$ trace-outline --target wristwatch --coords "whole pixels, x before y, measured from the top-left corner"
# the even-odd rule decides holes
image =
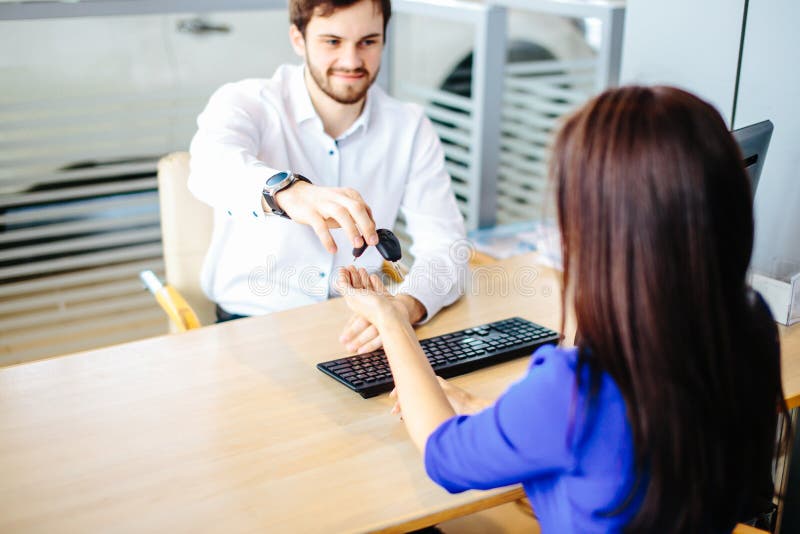
[[[290,219],[289,215],[279,207],[274,197],[278,192],[289,187],[298,181],[304,181],[311,184],[309,179],[299,174],[294,173],[290,171],[282,171],[268,178],[264,186],[262,194],[268,207],[270,208],[271,214]]]

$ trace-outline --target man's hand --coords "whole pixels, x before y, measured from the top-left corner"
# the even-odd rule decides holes
[[[353,189],[317,186],[301,181],[299,181],[275,194],[275,202],[296,222],[310,225],[327,251],[332,254],[338,251],[329,228],[343,228],[355,248],[361,247],[365,238],[368,245],[377,245],[379,241],[374,220],[371,211],[359,193]]]
[[[337,282],[340,287],[363,289],[381,296],[387,300],[395,310],[397,316],[413,325],[427,314],[424,306],[417,300],[409,295],[403,294],[393,297],[386,292],[385,288],[377,275],[369,275],[365,269],[358,269],[351,266],[341,270]],[[383,345],[377,327],[365,317],[372,317],[376,312],[370,308],[364,308],[370,312],[358,309],[349,319],[339,339],[349,352],[359,354],[376,350]],[[348,301],[352,308],[355,303],[352,296]]]
[[[492,401],[475,396],[465,390],[458,387],[438,376],[437,377],[438,381],[448,400],[454,411],[458,414],[474,414],[492,405]],[[397,399],[397,393],[395,388],[390,392],[390,396],[395,402],[391,411],[392,414],[398,415],[402,418],[402,409]]]

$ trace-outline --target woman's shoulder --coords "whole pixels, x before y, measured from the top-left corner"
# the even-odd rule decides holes
[[[559,347],[552,345],[545,345],[536,350],[530,358],[526,374],[510,386],[503,398],[507,406],[511,404],[524,406],[523,411],[530,409],[533,405],[543,403],[552,406],[568,404],[571,397],[575,380],[575,373],[577,361],[577,349]]]
[[[505,437],[527,458],[535,451],[548,450],[548,458],[557,458],[560,466],[574,465],[577,449],[573,448],[578,436],[592,435],[597,428],[603,428],[608,435],[623,439],[626,429],[626,418],[624,401],[618,389],[607,373],[601,373],[598,393],[590,407],[586,402],[590,384],[585,380],[577,380],[578,372],[583,379],[585,366],[579,365],[579,352],[577,348],[564,348],[550,345],[540,348],[532,355],[527,373],[508,388],[496,403],[492,420],[501,426]],[[600,427],[595,425],[594,421],[601,421]]]
[[[538,377],[546,377],[552,380],[574,379],[578,358],[578,349],[575,347],[559,347],[555,345],[544,345],[536,350],[531,356],[528,368],[528,376],[534,373]]]
[[[589,363],[591,356],[580,359],[580,350],[576,347],[559,347],[552,345],[547,345],[538,349],[531,357],[527,374],[516,384],[523,389],[537,392],[536,397],[540,398],[545,397],[556,403],[560,399],[570,405],[576,401],[582,402],[588,394],[593,382],[591,374],[595,372],[596,398],[601,404],[609,406],[624,405],[623,397],[616,383],[608,373],[600,369],[593,369]],[[580,364],[581,359],[586,365]]]

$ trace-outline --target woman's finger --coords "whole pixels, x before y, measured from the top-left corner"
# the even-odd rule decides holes
[[[380,277],[376,274],[370,274],[369,279],[372,289],[377,293],[381,295],[386,295],[388,293]]]
[[[363,267],[358,270],[358,275],[363,288],[372,289],[371,286],[369,273]]]
[[[340,294],[344,295],[347,290],[352,287],[350,273],[345,266],[337,270],[336,276],[334,280],[334,287]]]
[[[365,289],[361,276],[357,267],[353,265],[346,266],[351,285],[356,289]]]

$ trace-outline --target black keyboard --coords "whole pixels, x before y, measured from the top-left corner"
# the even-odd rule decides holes
[[[515,317],[422,340],[421,345],[436,374],[445,378],[462,374],[522,356],[527,356],[541,345],[558,342],[560,336],[557,332],[518,317]],[[383,348],[372,352],[319,363],[317,368],[367,399],[390,390],[395,386]]]

